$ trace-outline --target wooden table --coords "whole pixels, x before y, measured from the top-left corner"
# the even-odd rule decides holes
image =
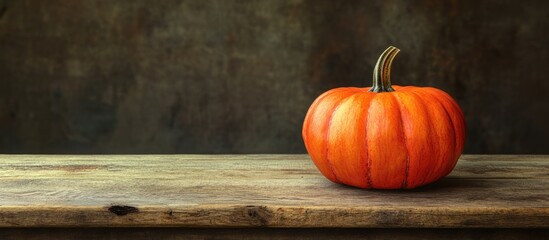
[[[380,191],[364,190],[332,183],[320,175],[307,155],[0,155],[0,239],[98,238],[135,239],[154,237],[177,239],[199,239],[210,236],[238,239],[250,233],[255,238],[289,238],[332,239],[337,236],[345,238],[410,237],[478,238],[481,234],[485,238],[516,237],[549,237],[549,156],[475,155],[462,156],[455,170],[447,177],[436,183],[410,191]]]

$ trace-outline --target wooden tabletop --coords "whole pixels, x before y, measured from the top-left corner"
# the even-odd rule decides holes
[[[447,177],[436,183],[410,191],[364,190],[332,183],[320,175],[307,155],[0,155],[0,227],[162,227],[167,226],[194,227],[369,227],[397,228],[401,227],[438,228],[465,227],[516,228],[549,227],[549,156],[475,155],[463,155],[455,170]]]

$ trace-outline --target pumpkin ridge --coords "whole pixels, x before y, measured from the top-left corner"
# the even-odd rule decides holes
[[[451,123],[451,128],[453,133],[454,139],[454,146],[455,144],[454,150],[454,154],[453,159],[458,158],[459,158],[459,155],[456,156],[455,153],[458,146],[457,141],[458,143],[458,132],[456,131],[455,124],[456,124],[454,120],[451,116],[449,111],[443,103],[444,99],[443,99],[445,96],[442,97],[435,93],[433,93],[429,90],[434,88],[425,88],[427,89],[422,89],[423,92],[433,97],[441,106],[446,115],[452,124]],[[444,174],[441,178],[449,174],[453,169],[457,163],[457,159],[451,168],[446,168],[451,170],[446,170]],[[454,103],[450,105],[454,106]]]
[[[448,110],[440,100],[439,98],[435,97],[434,97],[436,100],[441,105],[444,112],[452,124],[450,124],[451,126],[452,131],[454,140],[454,153],[456,152],[455,149],[458,147],[457,142],[458,141],[457,137],[457,133],[454,125],[454,121],[450,115],[450,114],[448,111]],[[447,167],[447,169],[450,169],[450,171],[446,170],[441,178],[449,174],[452,169],[455,167],[455,163],[457,163],[457,161],[455,161],[454,166],[453,166],[450,168]],[[452,159],[454,159],[459,156],[456,156],[454,155]]]
[[[395,90],[395,94],[393,94],[393,96],[398,104],[400,113],[400,120],[403,137],[404,142],[406,150],[406,161],[405,174],[402,186],[402,189],[406,189],[409,172],[410,158],[410,149],[405,130],[403,116],[403,103],[398,95]]]
[[[365,137],[366,141],[365,142],[366,162],[366,167],[367,173],[366,175],[367,181],[369,188],[373,188],[371,177],[371,160],[369,155],[368,138],[368,126],[369,112],[371,108],[371,104],[374,100],[376,96],[377,95],[373,95],[368,104],[368,108],[366,109],[365,126],[366,131],[365,132]]]
[[[435,88],[431,88],[429,87],[426,89],[432,89],[432,95],[436,96],[438,99],[442,99],[447,101],[453,110],[457,111],[458,115],[460,115],[462,120],[461,124],[463,124],[463,129],[465,132],[467,127],[465,121],[463,118],[463,112],[462,110],[454,99],[447,93],[441,90]],[[458,145],[462,145],[461,147],[461,151],[455,155],[459,156],[461,155],[464,147],[464,141],[459,144],[458,143],[458,138],[457,140],[458,135],[462,135],[463,134],[459,133],[457,129],[455,129],[456,133],[456,150],[459,149]],[[454,122],[452,122],[456,124],[457,125],[460,125],[460,123]],[[465,140],[464,138],[463,141]]]
[[[430,110],[429,109],[429,105],[425,102],[420,94],[418,94],[418,89],[421,89],[419,88],[414,88],[416,89],[411,89],[407,92],[413,95],[415,95],[415,99],[417,103],[417,104],[421,105],[425,109],[425,113],[426,113],[428,117],[426,118],[428,122],[428,126],[431,126],[432,124],[431,118],[432,114]],[[419,186],[424,185],[428,179],[427,177],[431,175],[426,175],[424,176],[423,177],[421,183],[420,182]],[[433,133],[430,128],[427,135],[431,136]],[[430,171],[430,172],[432,176],[433,172],[434,171]]]
[[[305,116],[304,123],[303,131],[302,132],[302,136],[304,140],[305,145],[307,146],[308,139],[308,132],[304,129],[308,129],[309,123],[310,125],[309,113],[313,113],[324,99],[331,94],[338,91],[342,90],[338,88],[339,89],[334,89],[323,94],[316,99],[314,100]]]
[[[340,106],[347,101],[353,96],[361,92],[355,92],[340,100],[340,101],[335,107],[333,111],[332,111],[326,127],[325,139],[326,143],[326,148],[325,152],[326,160],[328,166],[334,176],[335,180],[340,183],[341,183],[341,181],[337,176],[334,169],[333,165],[330,160],[329,157],[329,143],[328,143],[330,135],[330,129],[332,122],[332,120]]]
[[[336,183],[339,183],[335,178],[326,160],[325,151],[327,142],[324,138],[326,135],[327,125],[331,112],[337,104],[339,104],[341,100],[354,93],[357,92],[356,88],[337,88],[328,91],[321,95],[320,99],[315,100],[312,105],[315,105],[313,109],[309,109],[305,118],[304,126],[307,128],[305,131],[307,142],[304,144],[308,152],[312,151],[316,152],[310,156],[314,163],[325,177]]]

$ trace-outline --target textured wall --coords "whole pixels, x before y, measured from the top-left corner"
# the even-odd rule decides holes
[[[549,2],[505,0],[479,1],[330,1],[267,1],[144,1],[0,0],[0,152],[157,153],[300,153],[305,152],[300,135],[302,121],[308,107],[317,95],[335,86],[370,86],[373,66],[379,55],[389,44],[403,49],[394,64],[392,77],[395,84],[439,87],[454,96],[465,112],[468,125],[467,153],[549,153],[549,96],[549,65],[547,41],[549,37]]]

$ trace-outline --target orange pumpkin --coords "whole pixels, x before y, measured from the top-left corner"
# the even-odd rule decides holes
[[[334,182],[363,188],[384,189],[409,189],[431,183],[449,174],[453,169],[464,147],[465,135],[465,121],[460,107],[448,94],[438,89],[428,87],[398,86],[390,84],[390,70],[392,62],[400,50],[390,46],[380,57],[374,69],[373,87],[369,88],[346,87],[329,90],[317,98],[310,107],[304,121],[302,134],[307,151],[317,167],[325,177]]]

